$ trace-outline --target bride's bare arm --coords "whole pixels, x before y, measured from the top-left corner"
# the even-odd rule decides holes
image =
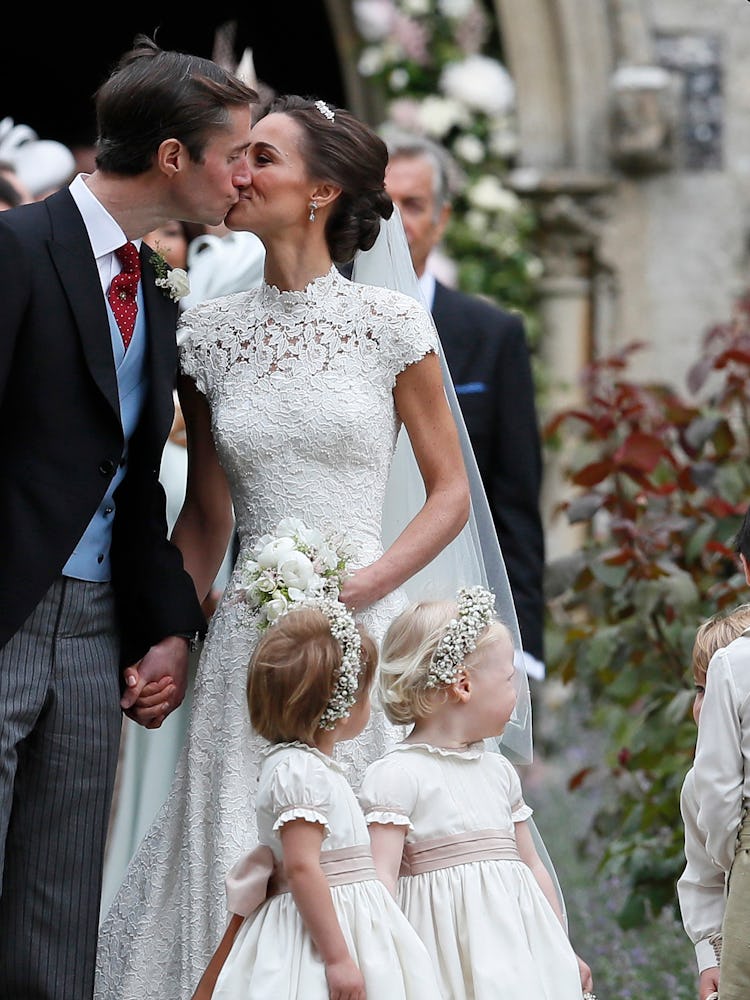
[[[461,530],[467,522],[470,504],[469,487],[456,426],[445,395],[439,358],[433,352],[401,371],[397,379],[394,394],[396,408],[407,430],[425,487],[426,499],[424,505],[379,560],[353,574],[342,589],[341,598],[352,610],[361,610],[402,584],[429,563]]]
[[[203,601],[209,593],[214,580],[224,558],[234,524],[229,488],[214,445],[207,401],[198,391],[193,381],[183,375],[178,384],[179,396],[187,433],[188,467],[186,496],[172,534],[172,540],[181,550],[186,570],[192,576],[199,598]]]

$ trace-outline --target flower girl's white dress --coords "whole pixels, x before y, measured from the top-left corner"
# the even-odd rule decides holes
[[[282,862],[280,831],[285,823],[299,818],[322,824],[325,834],[320,858],[358,846],[370,850],[368,830],[360,806],[339,765],[318,751],[302,744],[279,744],[266,753],[262,766],[256,804],[260,843],[271,847],[276,862]],[[324,966],[289,891],[268,899],[242,923],[220,974],[213,995],[214,1000],[272,1000],[329,1000]],[[390,1000],[439,1000],[440,995],[429,956],[419,937],[372,869],[372,879],[331,886],[331,894],[337,916],[350,952],[362,972],[368,997]]]
[[[518,773],[504,756],[477,743],[465,750],[447,750],[423,744],[401,744],[368,769],[360,789],[360,802],[368,822],[395,824],[407,828],[405,853],[416,873],[399,878],[398,897],[400,905],[432,955],[444,1000],[581,1000],[582,990],[577,960],[563,927],[528,866],[516,855],[514,823],[529,819],[532,811],[524,802]]]
[[[281,292],[269,285],[206,302],[183,314],[180,329],[180,365],[207,398],[219,457],[228,477],[241,545],[246,548],[286,517],[297,517],[311,527],[345,532],[360,550],[356,565],[367,565],[381,554],[381,516],[389,471],[399,428],[392,391],[399,372],[439,346],[429,314],[404,294],[348,281],[333,268],[302,291]],[[251,732],[245,698],[246,670],[257,635],[243,606],[232,601],[235,578],[230,578],[222,601],[213,616],[196,675],[189,728],[171,792],[127,870],[124,882],[101,925],[95,1000],[189,1000],[226,926],[224,878],[234,861],[257,842],[254,801],[264,741]],[[357,739],[342,744],[337,758],[351,764],[352,780],[402,736],[375,706],[370,724]],[[366,611],[360,619],[378,639],[407,599],[396,591]]]

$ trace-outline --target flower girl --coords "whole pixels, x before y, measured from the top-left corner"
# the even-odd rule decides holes
[[[370,637],[356,626],[344,604],[323,597],[296,606],[269,625],[253,653],[246,690],[253,729],[270,741],[261,769],[256,805],[260,846],[239,860],[226,879],[230,923],[194,994],[194,1000],[268,1000],[272,997],[287,1000],[437,1000],[440,995],[426,948],[375,873],[365,819],[341,768],[331,757],[335,743],[359,735],[370,716],[370,690],[377,663],[377,651]]]
[[[380,669],[380,691],[384,710],[393,723],[414,725],[406,740],[367,769],[359,795],[370,829],[375,866],[430,951],[445,1000],[490,1000],[523,997],[527,1000],[581,1000],[582,990],[592,989],[591,969],[575,955],[568,939],[553,880],[539,857],[527,822],[532,810],[524,803],[519,776],[509,761],[482,741],[501,734],[516,705],[512,640],[507,629],[495,619],[493,594],[480,586],[459,591],[457,602],[425,602],[411,605],[394,620],[384,638]]]

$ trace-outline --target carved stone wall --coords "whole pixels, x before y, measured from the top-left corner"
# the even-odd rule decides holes
[[[632,377],[668,382],[685,391],[684,374],[698,355],[705,329],[729,316],[734,298],[748,285],[750,197],[750,7],[736,0],[537,0],[494,0],[509,68],[517,86],[521,150],[515,185],[538,199],[544,221],[541,242],[547,273],[543,289],[544,354],[558,380],[547,400],[548,410],[574,398],[576,367],[593,355],[602,355],[638,338],[649,346],[633,360]],[[552,556],[572,541],[550,526]],[[547,494],[557,492],[557,470],[547,469]]]
[[[725,0],[557,0],[494,0],[510,70],[517,84],[521,147],[519,165],[526,180],[536,175],[540,189],[549,188],[550,171],[598,173],[613,184],[605,217],[591,253],[612,271],[616,297],[609,306],[609,327],[590,331],[591,350],[601,353],[635,338],[647,340],[651,349],[641,359],[642,374],[680,383],[709,325],[728,316],[733,299],[746,283],[750,171],[750,5]]]

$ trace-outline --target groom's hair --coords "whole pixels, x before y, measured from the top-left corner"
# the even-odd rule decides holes
[[[342,650],[338,641],[332,634],[329,620],[320,610],[300,607],[287,612],[271,624],[261,637],[250,660],[247,684],[247,698],[251,723],[256,732],[271,742],[313,741],[321,718],[331,698],[342,663]],[[373,680],[378,658],[377,649],[371,637],[358,625],[361,638],[361,667],[358,697],[369,688]]]
[[[163,50],[147,35],[137,35],[131,50],[123,55],[109,78],[100,86],[95,95],[98,135],[95,165],[101,170],[128,176],[138,176],[150,168],[160,145],[165,139],[174,138],[182,142],[194,162],[201,162],[210,136],[229,127],[230,109],[257,103],[257,93],[238,78],[209,59],[174,51]]]

